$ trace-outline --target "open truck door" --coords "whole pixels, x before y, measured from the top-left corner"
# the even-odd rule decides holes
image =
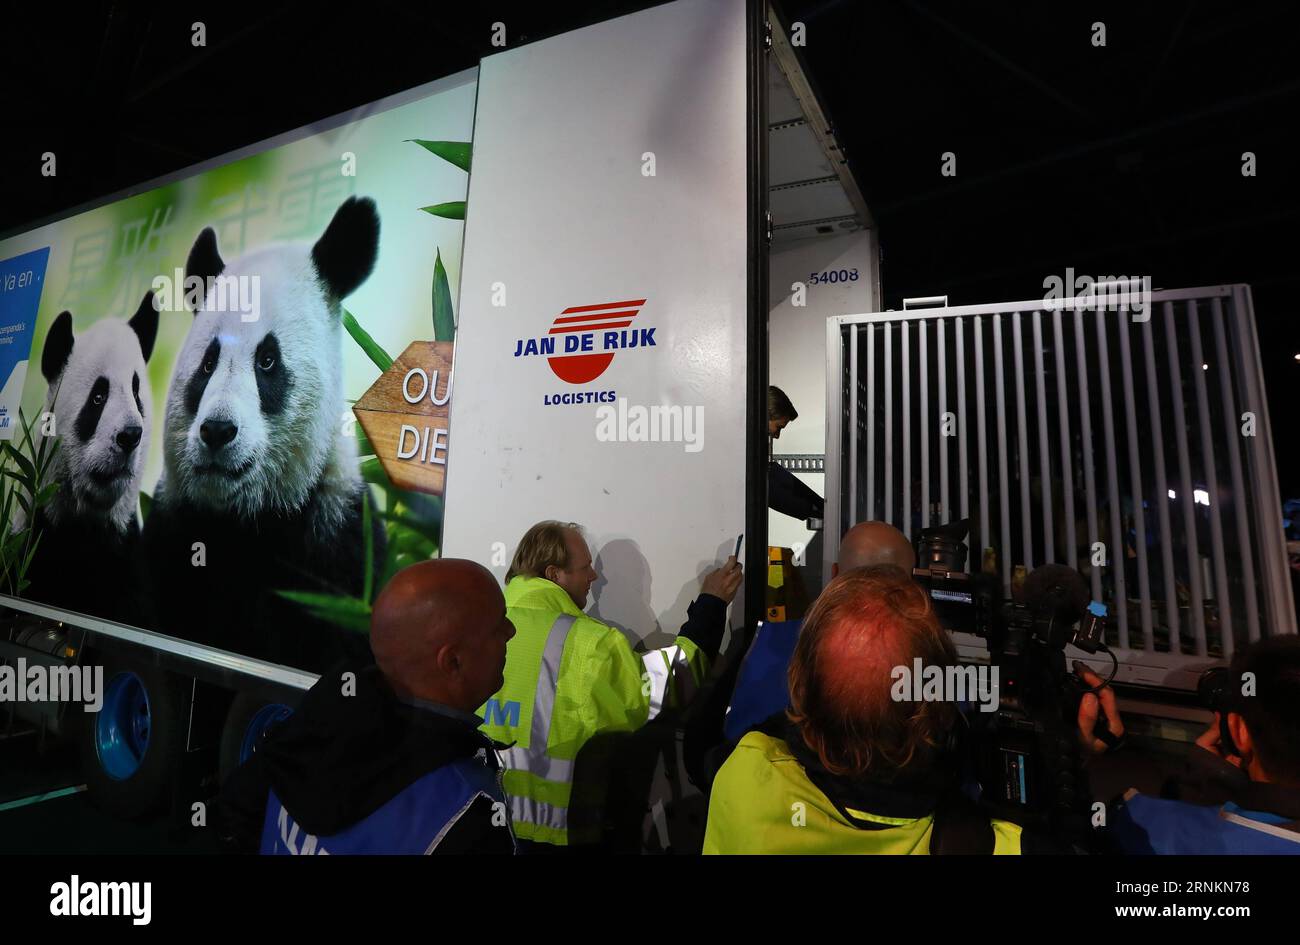
[[[754,513],[764,503],[749,452],[763,438],[763,353],[751,351],[752,336],[762,332],[762,198],[756,128],[753,23],[742,0],[671,3],[489,57],[482,62],[458,324],[443,553],[478,561],[503,578],[515,545],[528,527],[543,518],[578,522],[590,529],[599,573],[593,614],[646,640],[677,631],[703,572],[728,556],[739,532],[759,533]]]
[[[636,648],[653,649],[673,640],[704,575],[732,554],[738,533],[750,534],[748,589],[730,617],[737,627],[761,605],[764,520],[765,248],[763,23],[757,3],[687,1],[664,5],[485,58],[480,75],[451,410],[443,555],[477,560],[502,578],[523,532],[540,520],[574,521],[586,528],[598,573],[589,614],[625,632]],[[637,735],[628,766],[651,771],[662,749],[660,776],[647,801],[663,847],[683,845],[665,815],[684,788],[671,731],[658,726]]]

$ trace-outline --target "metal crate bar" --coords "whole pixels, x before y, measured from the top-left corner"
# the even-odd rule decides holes
[[[1197,655],[1206,655],[1206,641],[1203,609],[1204,601],[1195,514],[1195,495],[1193,487],[1183,397],[1171,396],[1175,438],[1179,468],[1179,494],[1176,498],[1183,510],[1183,539],[1188,565],[1188,583],[1190,591],[1190,620]],[[1174,319],[1174,302],[1163,303],[1163,312],[1171,391],[1181,392],[1182,381]]]
[[[1106,571],[1112,576],[1115,601],[1127,603],[1126,569],[1126,543],[1121,521],[1121,510],[1109,365],[1110,365],[1107,324],[1112,313],[1096,311],[1096,330],[1098,345],[1098,363],[1102,395],[1102,413],[1109,507],[1109,529],[1110,539],[1105,550]],[[1129,645],[1127,605],[1115,607],[1120,647],[1127,649]],[[1127,331],[1127,327],[1121,323],[1120,332]],[[1128,317],[1127,313],[1119,315],[1122,320]]]
[[[948,442],[951,437],[946,431],[948,407],[947,398],[947,362],[945,322],[940,318],[936,324],[936,344],[938,356],[938,411],[940,419],[940,436],[938,440],[940,487],[940,523],[948,523],[951,519],[949,500],[949,451]]]
[[[1041,501],[1044,557],[1047,562],[1055,559],[1055,541],[1050,462],[1050,440],[1048,431],[1046,385],[1041,319],[1041,313],[1036,311],[1031,314],[1034,346],[1036,402],[1038,426],[1038,452],[1040,460]]]
[[[1140,435],[1137,424],[1136,397],[1133,375],[1130,334],[1128,325],[1122,325],[1118,333],[1121,358],[1121,372],[1124,400],[1131,494],[1133,499],[1136,546],[1135,553],[1139,592],[1140,619],[1144,649],[1151,651],[1155,648],[1152,614],[1150,579],[1147,549],[1146,518],[1143,502],[1141,455],[1139,448]]]
[[[874,369],[868,373],[866,410],[867,418],[867,498],[866,519],[874,519],[876,514],[875,493],[875,382]],[[875,362],[875,325],[866,325],[867,364],[874,367]]]
[[[984,545],[991,546],[992,536],[989,514],[989,503],[986,418],[986,397],[984,355],[984,337],[981,316],[973,316],[973,343],[975,354],[976,403],[977,419],[977,446],[979,493],[980,537]]]
[[[1033,566],[1032,518],[1030,497],[1028,432],[1026,418],[1025,389],[1025,375],[1020,312],[1012,312],[1014,370],[1016,382],[1016,397],[1021,520],[1022,540],[1023,544],[1022,563],[1030,570]]]
[[[1193,374],[1198,417],[1199,438],[1202,449],[1202,467],[1206,485],[1208,514],[1210,523],[1213,568],[1220,625],[1229,628],[1233,626],[1231,614],[1231,597],[1228,585],[1225,550],[1220,512],[1222,501],[1218,487],[1212,438],[1212,425],[1206,379],[1209,364],[1204,361],[1196,300],[1188,300],[1187,305],[1191,345],[1191,370]],[[1233,632],[1226,632],[1221,636],[1222,654],[1225,659],[1231,658],[1234,648]]]
[[[957,318],[954,322],[956,349],[956,363],[958,398],[957,425],[958,429],[959,495],[960,506],[959,517],[965,520],[969,514],[969,482],[968,453],[966,381],[965,373],[966,359],[964,344],[963,321]]]
[[[883,521],[893,522],[893,479],[894,457],[893,416],[893,381],[892,326],[886,323],[883,328],[884,334],[884,352],[885,440],[885,461],[883,479],[884,513]]]
[[[1063,487],[1063,501],[1068,563],[1071,568],[1078,568],[1078,550],[1075,518],[1073,511],[1075,507],[1074,490],[1074,465],[1070,443],[1070,416],[1064,353],[1065,337],[1062,326],[1061,311],[1052,312],[1055,341],[1055,356],[1058,408],[1059,438]]]
[[[911,415],[909,322],[903,322],[900,327],[902,342],[902,436],[903,464],[902,475],[903,506],[900,510],[901,529],[909,539],[913,537],[911,524],[912,520],[911,485],[911,438],[912,434]]]
[[[1004,593],[1010,592],[1012,574],[1011,535],[1008,478],[1005,389],[1006,384],[1003,361],[1002,329],[1002,316],[996,313],[993,317],[993,329],[997,434],[999,469],[999,506],[1003,552],[1000,556]]]
[[[857,498],[858,494],[858,474],[859,466],[858,445],[860,438],[860,427],[858,415],[859,393],[858,334],[858,325],[853,325],[850,331],[849,356],[849,388],[850,392],[849,407],[849,425],[852,432],[849,443],[849,522],[858,522]]]
[[[1075,310],[1074,314],[1076,350],[1076,364],[1084,478],[1084,486],[1087,509],[1088,547],[1086,557],[1090,560],[1094,557],[1099,539],[1098,530],[1091,416],[1086,355],[1086,344],[1083,312]],[[1092,592],[1095,599],[1102,599],[1101,571],[1097,567],[1089,567]]]
[[[918,430],[921,470],[920,488],[921,508],[921,528],[930,527],[930,481],[929,448],[931,437],[931,426],[929,416],[929,364],[926,325],[924,320],[917,323],[920,408]]]
[[[1148,312],[1148,320],[1142,323],[1142,335],[1149,410],[1152,427],[1152,447],[1155,464],[1155,490],[1154,503],[1157,509],[1160,529],[1160,540],[1169,649],[1179,653],[1181,628],[1176,589],[1177,581],[1173,555],[1173,539],[1169,510],[1165,455],[1165,444],[1162,415],[1152,333],[1152,320]]]

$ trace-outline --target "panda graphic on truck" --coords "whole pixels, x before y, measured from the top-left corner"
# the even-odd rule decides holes
[[[262,246],[226,264],[212,228],[202,230],[190,251],[185,275],[211,287],[218,276],[261,283],[257,316],[213,305],[214,292],[204,296],[173,368],[163,426],[163,470],[143,532],[161,630],[240,652],[301,666],[338,657],[348,641],[275,593],[292,589],[361,595],[364,572],[363,503],[373,501],[359,473],[354,439],[340,434],[338,420],[344,408],[340,302],[370,276],[378,253],[380,220],[372,200],[352,198],[342,203],[317,243]],[[372,515],[373,555],[382,562],[384,535],[378,515]]]

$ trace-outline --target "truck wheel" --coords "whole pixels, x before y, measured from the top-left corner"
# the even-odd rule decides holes
[[[222,734],[219,755],[219,773],[222,784],[240,766],[254,754],[269,730],[292,715],[292,708],[286,704],[268,701],[265,697],[254,696],[248,693],[237,693],[227,714]]]
[[[101,711],[87,714],[77,730],[82,770],[90,800],[103,811],[124,819],[134,819],[156,811],[167,799],[169,789],[179,771],[185,740],[188,711],[182,680],[156,667],[105,661]]]

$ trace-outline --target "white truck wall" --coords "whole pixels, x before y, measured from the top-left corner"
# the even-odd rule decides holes
[[[789,396],[800,416],[772,443],[774,454],[824,454],[826,447],[826,323],[827,317],[874,310],[875,261],[871,230],[801,241],[786,247],[774,247],[770,257],[770,294],[771,298],[769,380]],[[818,592],[822,584],[821,538],[793,517],[769,510],[768,545],[787,547],[804,546],[806,563],[799,571],[810,596]],[[856,269],[860,275],[856,281],[810,284],[813,273]],[[796,473],[797,477],[824,497],[826,480],[822,473]],[[806,285],[805,306],[792,305],[793,283]]]
[[[523,532],[540,519],[573,520],[585,525],[601,578],[593,588],[592,614],[656,645],[678,630],[703,574],[726,559],[745,523],[745,442],[750,417],[745,405],[747,296],[746,6],[743,0],[681,0],[488,57],[481,66],[455,356],[443,555],[480,561],[501,578]],[[552,337],[567,309],[642,299],[631,329],[654,329],[655,346],[616,351],[607,368],[589,383],[566,383],[546,355],[515,356],[521,342]],[[608,442],[598,438],[600,404],[547,404],[547,397],[607,392],[631,405],[701,410],[703,437],[698,451],[681,442]]]

